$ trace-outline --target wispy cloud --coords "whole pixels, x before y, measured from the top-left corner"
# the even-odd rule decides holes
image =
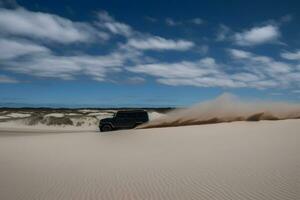
[[[295,52],[283,52],[280,54],[282,58],[289,60],[299,60],[300,62],[300,50],[296,50]]]
[[[257,55],[246,51],[235,49],[229,49],[229,52],[233,58],[237,61],[241,61],[245,64],[249,66],[253,66],[249,69],[253,69],[253,68],[261,70],[259,71],[264,71],[269,72],[268,75],[276,76],[281,74],[279,73],[287,73],[291,72],[292,68],[288,63],[277,61],[270,57]]]
[[[215,59],[207,57],[200,60],[192,61],[185,61],[169,63],[154,63],[141,65],[137,65],[126,69],[132,72],[149,75],[157,78],[158,83],[176,86],[179,85],[187,85],[201,87],[213,87],[236,88],[243,88],[243,87],[260,89],[269,88],[279,88],[277,87],[285,88],[297,86],[298,88],[300,85],[300,70],[298,70],[291,64],[278,61],[266,56],[257,55],[246,51],[235,49],[229,49],[228,51],[232,59],[232,62],[226,65],[217,63]]]
[[[0,9],[0,25],[1,29],[0,46],[1,44],[0,54],[1,68],[8,71],[25,74],[42,78],[58,78],[66,80],[74,79],[79,75],[86,75],[97,81],[105,81],[107,74],[121,71],[121,67],[130,57],[133,61],[136,54],[134,51],[118,49],[106,54],[100,56],[94,55],[90,55],[80,52],[75,55],[58,55],[49,48],[44,45],[42,39],[50,40],[54,42],[68,44],[75,42],[89,42],[99,31],[91,25],[87,23],[81,23],[73,22],[67,19],[51,14],[29,11],[22,8],[19,8],[14,10]],[[16,82],[3,76],[1,82]],[[16,35],[11,38],[9,34]],[[109,33],[102,32],[108,35]],[[24,36],[28,39],[23,39]],[[97,38],[101,40],[104,38]]]
[[[0,83],[17,83],[19,82],[15,79],[11,77],[4,75],[0,75]]]
[[[126,36],[124,37],[128,37],[132,35],[134,31],[133,30],[129,25],[117,21],[105,11],[100,11],[102,12],[98,12],[98,16],[99,20],[97,23],[98,26],[106,29],[110,31],[111,33]]]
[[[194,18],[183,20],[176,20],[169,17],[165,19],[165,23],[169,26],[173,26],[186,25],[188,24],[201,25],[206,22],[205,21],[205,20],[201,19],[203,18],[196,17],[198,18]]]
[[[167,18],[166,17],[165,22],[168,26],[175,26],[180,25],[183,23],[180,21],[175,21],[175,20],[171,18]]]
[[[249,52],[243,50],[235,49],[228,49],[228,50],[233,58],[238,59],[247,59],[251,58],[252,54]]]
[[[90,41],[95,38],[106,40],[109,36],[107,34],[101,31],[97,30],[91,25],[87,23],[78,22],[74,22],[68,19],[55,15],[46,13],[29,11],[23,8],[12,9],[14,10],[8,9],[0,8],[0,33],[10,35],[21,36],[29,38],[34,38],[62,43],[85,42]]]
[[[23,8],[19,8],[11,10],[5,9],[0,9],[0,28],[1,26],[0,43],[1,47],[0,52],[1,68],[4,70],[25,74],[42,78],[58,78],[66,80],[74,79],[78,76],[83,75],[91,77],[93,80],[102,81],[111,80],[107,76],[111,73],[117,73],[123,70],[124,66],[131,64],[135,64],[152,60],[147,58],[143,53],[144,50],[177,50],[181,51],[190,49],[194,46],[193,42],[180,39],[178,40],[168,39],[135,30],[130,26],[116,20],[106,12],[104,11],[98,13],[98,20],[94,22],[95,26],[89,23],[75,22],[52,14],[29,11]],[[77,42],[89,42],[97,37],[99,33],[103,33],[109,37],[105,38],[97,38],[100,40],[107,39],[113,35],[119,35],[125,38],[125,42],[118,44],[116,48],[103,55],[91,55],[80,52],[76,53],[64,53],[60,56],[52,50],[51,45],[45,44],[43,39],[67,45]]]
[[[258,45],[266,43],[270,43],[278,41],[278,40],[280,36],[280,32],[278,27],[274,25],[264,25],[266,26],[254,27],[248,30],[242,31],[244,32],[236,33],[234,36],[234,40],[237,45],[244,46],[251,46]]]
[[[147,16],[144,18],[148,21],[153,22],[157,22],[158,20],[156,18],[148,16]]]
[[[0,13],[0,64],[1,70],[24,74],[41,78],[49,78],[71,80],[81,76],[86,76],[93,80],[117,82],[132,84],[139,84],[145,82],[150,76],[155,78],[158,83],[175,86],[184,85],[200,87],[249,88],[300,88],[300,64],[294,61],[300,60],[300,51],[285,51],[279,55],[286,60],[280,60],[267,56],[247,51],[247,47],[269,43],[278,42],[281,35],[278,24],[272,22],[268,25],[258,26],[236,33],[226,25],[220,25],[218,35],[209,42],[228,41],[244,48],[243,49],[223,47],[228,54],[225,58],[225,62],[214,55],[214,51],[208,51],[210,47],[204,44],[200,44],[188,38],[168,38],[145,32],[140,31],[129,25],[118,20],[104,11],[98,12],[95,20],[90,22],[78,22],[52,14],[41,12],[33,12],[20,7],[12,10],[1,8]],[[79,50],[75,54],[71,47],[78,43],[84,43],[85,47],[92,48],[104,42],[111,47],[103,52],[90,54]],[[179,21],[169,18],[169,26],[188,24],[193,26],[203,24],[204,20],[200,18],[195,18]],[[163,55],[174,55],[175,51],[183,53],[179,55],[194,54],[183,59],[180,57],[166,61],[162,59]],[[16,79],[6,76],[0,76],[0,83],[17,83]],[[65,51],[55,51],[62,43]],[[122,80],[112,80],[118,77]],[[152,51],[157,51],[160,56]]]
[[[273,81],[275,87],[276,86],[285,88],[292,87],[300,87],[300,69],[297,68],[297,64],[289,63],[276,60],[270,57],[258,55],[253,53],[241,50],[235,49],[230,49],[228,50],[234,61],[240,68],[246,71],[250,71],[256,74],[256,75],[263,76],[265,80]]]
[[[237,45],[242,46],[253,46],[265,44],[270,43],[283,44],[283,43],[279,41],[279,40],[281,36],[280,28],[284,25],[291,21],[292,21],[293,17],[291,14],[287,14],[276,20],[275,19],[271,19],[263,22],[260,22],[261,25],[252,26],[251,28],[248,28],[238,32],[234,31],[234,29],[224,24],[220,24],[218,28],[217,27],[216,37],[216,41],[229,41],[233,42]]]
[[[146,80],[147,79],[137,76],[133,76],[135,77],[130,77],[124,82],[131,84],[140,84],[145,82]]]
[[[138,39],[139,38],[135,38],[129,39],[128,44],[130,46],[138,49],[147,50],[178,50],[180,51],[187,50],[193,47],[194,45],[194,43],[190,41],[182,40],[176,40],[166,39],[161,37],[155,36],[150,36],[150,37]]]
[[[20,40],[2,39],[0,37],[0,47],[1,45],[0,52],[0,59],[12,59],[16,58],[20,56],[30,55],[38,53],[45,53],[49,52],[49,49],[43,46],[33,43],[29,41],[24,40]]]
[[[158,82],[163,84],[175,86],[182,85],[186,85],[202,87],[242,87],[246,85],[241,82],[235,81],[231,79],[221,70],[221,66],[217,64],[213,58],[208,57],[193,62],[185,61],[180,62],[176,63],[158,63],[142,65],[135,66],[135,67],[128,68],[126,69],[132,72],[147,74],[156,77]]]
[[[219,41],[223,41],[229,38],[230,35],[229,35],[231,31],[229,27],[223,24],[221,24],[220,26],[219,24],[218,30],[216,36],[216,40]]]
[[[279,23],[281,24],[289,22],[293,20],[293,16],[290,14],[288,14],[283,16],[279,19]]]
[[[202,25],[205,21],[203,19],[199,18],[192,18],[194,19],[190,19],[189,21],[194,24],[197,25]]]
[[[58,56],[51,54],[44,54],[36,56],[32,56],[26,59],[22,60],[13,60],[5,62],[7,66],[6,70],[26,74],[33,76],[41,77],[46,78],[58,78],[67,80],[74,79],[78,75],[86,75],[92,77],[92,79],[99,81],[104,81],[108,73],[117,72],[121,70],[120,66],[124,64],[125,60],[125,56],[118,53],[113,53],[103,56],[78,55],[76,56]]]
[[[157,63],[141,65],[138,65],[134,67],[126,68],[130,71],[138,73],[144,73],[155,76],[159,77],[168,78],[192,78],[210,74],[213,74],[219,72],[215,69],[216,65],[214,59],[210,58],[206,58],[195,62],[190,62],[186,61],[175,63]],[[203,66],[204,67],[199,67],[199,66]]]
[[[190,41],[180,39],[178,40],[168,39],[161,37],[145,33],[135,30],[130,26],[126,24],[117,21],[105,11],[103,11],[98,13],[99,21],[97,24],[100,27],[105,28],[114,34],[124,36],[128,40],[126,46],[132,48],[143,50],[177,50],[181,51],[183,50],[187,50],[193,47],[194,43]]]

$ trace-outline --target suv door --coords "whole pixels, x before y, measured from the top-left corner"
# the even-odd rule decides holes
[[[115,120],[115,126],[118,128],[131,128],[135,126],[135,113],[130,113],[120,112],[122,113],[117,113]]]
[[[136,122],[137,124],[141,124],[148,121],[148,117],[146,116],[148,116],[146,112],[140,112],[136,113]]]

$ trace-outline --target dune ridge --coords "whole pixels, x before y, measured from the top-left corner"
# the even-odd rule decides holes
[[[277,102],[254,102],[244,101],[233,95],[226,93],[213,100],[198,104],[189,108],[181,109],[177,109],[168,113],[167,115],[151,121],[136,128],[147,128],[170,127],[192,125],[212,124],[225,122],[244,121],[276,120],[293,119],[300,119],[300,105],[295,103]]]

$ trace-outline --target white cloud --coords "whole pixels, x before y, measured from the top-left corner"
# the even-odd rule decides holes
[[[200,45],[202,46],[197,45],[197,47],[196,45],[194,49],[196,49],[194,51],[199,53],[200,55],[204,55],[208,53],[209,51],[209,46],[207,45]]]
[[[259,75],[254,75],[253,73],[245,72],[242,72],[234,74],[230,77],[233,79],[238,81],[249,82],[257,81],[261,80],[262,77],[257,76]]]
[[[230,49],[228,50],[233,58],[240,59],[249,58],[253,55],[251,53],[246,51],[235,49]]]
[[[13,59],[18,57],[21,56],[37,53],[44,53],[49,52],[49,48],[48,50],[46,47],[38,45],[28,41],[23,40],[19,40],[3,39],[0,38],[0,47],[1,45],[0,52],[0,59]]]
[[[153,76],[160,83],[170,85],[187,85],[201,87],[222,87],[233,88],[244,87],[257,88],[288,87],[293,84],[300,87],[300,67],[287,63],[278,61],[272,58],[237,49],[227,49],[231,56],[232,62],[226,64],[219,64],[212,58],[208,57],[193,61],[163,62],[147,55],[146,50],[173,50],[182,51],[193,50],[205,53],[209,50],[207,46],[200,47],[191,41],[180,39],[167,39],[134,30],[131,26],[117,21],[106,12],[100,12],[95,27],[88,23],[79,23],[54,15],[38,12],[33,12],[20,8],[16,10],[0,9],[0,49],[1,69],[43,78],[56,78],[68,80],[83,75],[98,81],[113,81],[110,74],[124,72],[126,69],[130,76],[123,78],[124,82],[136,84],[144,82],[145,78],[134,75],[141,74]],[[51,51],[51,46],[47,42],[47,47],[41,45],[43,39],[66,44],[76,42],[89,42],[98,37],[104,40],[114,34],[123,37],[124,42],[116,44],[117,48],[104,55],[88,55],[79,51],[76,55],[67,53],[57,54]],[[270,25],[256,28],[233,35],[239,45],[256,45],[277,40],[280,34],[277,28],[277,36],[272,36],[270,27],[278,28]],[[282,52],[281,57],[291,60],[297,60],[299,52]],[[217,40],[226,40],[231,32],[229,28],[224,25],[223,32],[219,34]],[[6,76],[0,76],[0,82],[19,82],[14,79]],[[192,23],[186,20],[179,23]],[[10,24],[15,22],[14,27]],[[5,16],[6,21],[1,16]]]
[[[186,24],[191,23],[195,25],[202,25],[205,21],[203,19],[199,18],[195,18],[183,20],[180,21],[172,19],[173,18],[167,18],[166,17],[165,22],[168,26],[177,26]]]
[[[43,39],[49,40],[60,43],[83,42],[87,42],[94,39],[95,35],[102,33],[89,24],[73,22],[67,19],[54,15],[38,12],[32,12],[21,8],[14,10],[0,9],[0,50],[1,70],[11,71],[17,73],[21,73],[42,78],[55,78],[68,80],[73,79],[80,75],[85,75],[97,81],[102,81],[110,79],[107,74],[120,72],[127,61],[137,62],[141,53],[131,48],[124,49],[120,47],[107,54],[98,56],[96,55],[89,55],[79,52],[75,55],[67,55],[64,51],[62,55],[58,55],[48,48],[37,43],[43,43]],[[1,81],[14,81],[5,77],[1,77]],[[110,16],[107,15],[105,20],[111,20]]]
[[[210,74],[218,73],[218,72],[215,68],[216,65],[214,59],[210,58],[206,58],[195,62],[189,62],[185,61],[177,63],[159,63],[149,64],[139,65],[132,67],[128,67],[127,70],[138,73],[143,73],[159,77],[168,78],[192,78],[199,77]]]
[[[244,31],[245,32],[240,33],[236,33],[234,36],[234,40],[237,45],[246,46],[252,46],[277,41],[280,36],[280,32],[277,26],[273,25],[268,25],[264,26],[258,27],[253,27],[252,29]]]
[[[281,57],[288,60],[300,60],[300,50],[298,50],[294,52],[285,52],[281,53]]]
[[[175,79],[169,78],[171,79],[158,79],[158,82],[168,85],[175,86],[186,85],[200,87],[219,87],[228,88],[245,87],[245,84],[244,84],[240,82],[235,82],[232,80],[225,77],[215,77],[211,76],[213,77],[204,77],[192,79],[183,78],[181,79],[179,78]]]
[[[134,32],[132,28],[128,25],[117,21],[105,11],[102,11],[98,13],[99,22],[96,24],[100,27],[104,28],[108,30],[114,34],[122,35],[126,37],[127,37],[131,36]]]
[[[255,81],[250,81],[240,80],[243,78],[239,78],[239,80],[234,79],[239,76],[238,75],[234,77],[233,77],[228,74],[226,75],[212,76],[208,76],[193,78],[164,78],[166,79],[160,78],[159,77],[158,82],[168,85],[176,86],[185,85],[200,87],[212,87],[233,88],[254,88],[261,89],[279,86],[277,82],[272,80],[257,80],[260,78],[255,78]],[[254,77],[256,76],[254,75],[250,75]]]
[[[70,20],[56,15],[40,12],[36,12],[25,10],[27,9],[19,8],[13,10],[0,8],[0,33],[4,34],[20,36],[31,38],[44,39],[52,41],[61,43],[84,42],[90,41],[95,38],[99,38],[103,40],[108,39],[109,36],[105,33],[101,31],[97,30],[89,24],[85,23],[74,22]]]
[[[175,26],[183,24],[181,23],[183,22],[173,20],[172,18],[167,18],[166,17],[165,22],[168,26]]]
[[[244,67],[245,68],[252,69],[261,73],[263,72],[270,76],[274,77],[278,76],[282,73],[287,73],[291,72],[292,68],[289,64],[283,62],[277,61],[270,57],[257,55],[246,51],[235,49],[230,49],[228,50],[231,55],[233,59],[242,63]]]
[[[68,80],[73,79],[78,75],[86,75],[90,77],[95,80],[102,81],[106,79],[106,75],[110,73],[119,72],[126,59],[127,58],[117,52],[102,56],[79,55],[75,56],[59,56],[51,54],[33,55],[28,58],[20,60],[12,60],[4,62],[6,70],[30,75],[45,78],[56,78]]]
[[[152,37],[138,39],[136,38],[129,39],[128,44],[128,46],[135,47],[133,48],[144,50],[177,50],[181,51],[183,50],[187,50],[193,47],[194,45],[194,43],[190,41],[182,40],[175,40],[167,39],[160,37],[156,36],[152,36]]]
[[[234,72],[228,72],[224,69],[227,67],[216,63],[214,59],[210,58],[205,58],[200,60],[192,62],[184,61],[176,63],[155,63],[143,65],[139,65],[132,67],[128,67],[127,70],[136,73],[140,73],[145,74],[156,77],[158,82],[163,84],[175,86],[184,85],[194,86],[201,87],[212,87],[235,88],[241,88],[245,87],[252,88],[256,88],[260,89],[265,88],[276,87],[280,86],[280,82],[277,81],[272,78],[268,78],[263,74],[256,73],[255,71],[252,72],[241,69]]]
[[[200,25],[204,23],[204,20],[200,18],[194,18],[190,20],[190,22],[196,25]]]
[[[228,38],[231,31],[229,27],[223,24],[221,24],[218,29],[216,37],[217,42],[218,41],[223,41],[227,39]]]
[[[281,23],[285,23],[289,22],[293,20],[293,16],[291,14],[287,14],[287,15],[282,16],[279,21]]]
[[[279,83],[275,80],[263,80],[259,81],[256,81],[252,82],[252,86],[255,88],[261,89],[266,88],[270,88],[281,87],[280,83]]]
[[[147,16],[146,15],[145,19],[150,22],[153,22],[151,23],[157,22],[157,19],[153,17]]]
[[[125,82],[129,84],[140,84],[145,82],[147,80],[141,77],[135,76],[133,77],[129,77]]]
[[[145,55],[142,50],[186,50],[193,47],[194,43],[184,40],[172,40],[139,32],[134,30],[128,25],[118,22],[105,12],[100,12],[97,24],[98,28],[114,34],[118,34],[125,37],[126,42],[118,44],[118,47],[107,54],[98,56],[96,55],[89,55],[79,52],[75,55],[71,55],[64,52],[61,54],[56,54],[50,49],[52,45],[47,44],[48,48],[37,43],[44,43],[41,39],[52,40],[56,42],[70,43],[71,42],[86,41],[90,39],[91,33],[89,28],[83,29],[90,26],[86,23],[76,23],[66,19],[54,15],[37,12],[33,12],[20,8],[15,10],[0,9],[0,16],[2,15],[12,23],[16,22],[17,26],[9,26],[9,23],[1,18],[0,25],[3,29],[0,32],[0,44],[2,48],[0,49],[1,69],[17,73],[21,73],[41,78],[75,79],[77,76],[84,75],[98,81],[105,81],[110,80],[109,74],[122,71],[124,67],[129,65],[148,62],[152,62],[154,59]],[[132,82],[142,82],[142,77],[129,79]],[[48,32],[47,28],[51,29]]]
[[[0,75],[0,83],[18,83],[18,81],[16,79],[9,77],[5,75]]]
[[[239,71],[242,70],[246,72],[250,72],[254,74],[260,78],[260,81],[256,81],[251,84],[255,87],[259,87],[259,86],[267,88],[272,87],[290,88],[293,87],[300,87],[300,68],[297,68],[297,64],[293,63],[289,63],[278,61],[271,57],[263,56],[248,52],[240,50],[235,49],[231,49],[228,51],[232,56],[234,62],[231,64],[234,66],[238,66],[234,69]]]
[[[175,86],[182,85],[186,85],[202,87],[245,87],[246,85],[245,83],[236,81],[232,79],[223,72],[220,67],[213,58],[208,57],[197,61],[192,62],[184,61],[176,63],[156,63],[143,65],[139,65],[132,67],[128,67],[127,70],[136,73],[141,73],[150,75],[156,77],[158,82],[163,84]]]
[[[201,87],[213,87],[236,88],[243,88],[243,87],[260,89],[269,88],[283,88],[300,87],[300,73],[294,65],[278,61],[266,56],[257,55],[253,53],[236,49],[229,49],[228,51],[230,54],[233,61],[225,65],[217,63],[214,59],[209,57],[194,61],[184,61],[172,63],[165,63],[155,62],[147,64],[142,64],[125,68],[130,72],[149,75],[155,77],[159,83],[175,86],[182,85],[187,85]]]
[[[128,25],[117,21],[105,11],[103,11],[98,13],[99,22],[97,24],[99,27],[104,28],[110,31],[111,33],[123,36],[128,40],[126,46],[130,48],[134,48],[140,50],[177,50],[181,51],[183,50],[187,50],[193,47],[194,43],[190,41],[179,39],[181,40],[176,40],[168,39],[143,33],[135,30]]]

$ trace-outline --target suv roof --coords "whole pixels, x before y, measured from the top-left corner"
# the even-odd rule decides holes
[[[122,111],[117,111],[117,113],[130,113],[143,112],[148,112],[144,110],[120,110]]]

